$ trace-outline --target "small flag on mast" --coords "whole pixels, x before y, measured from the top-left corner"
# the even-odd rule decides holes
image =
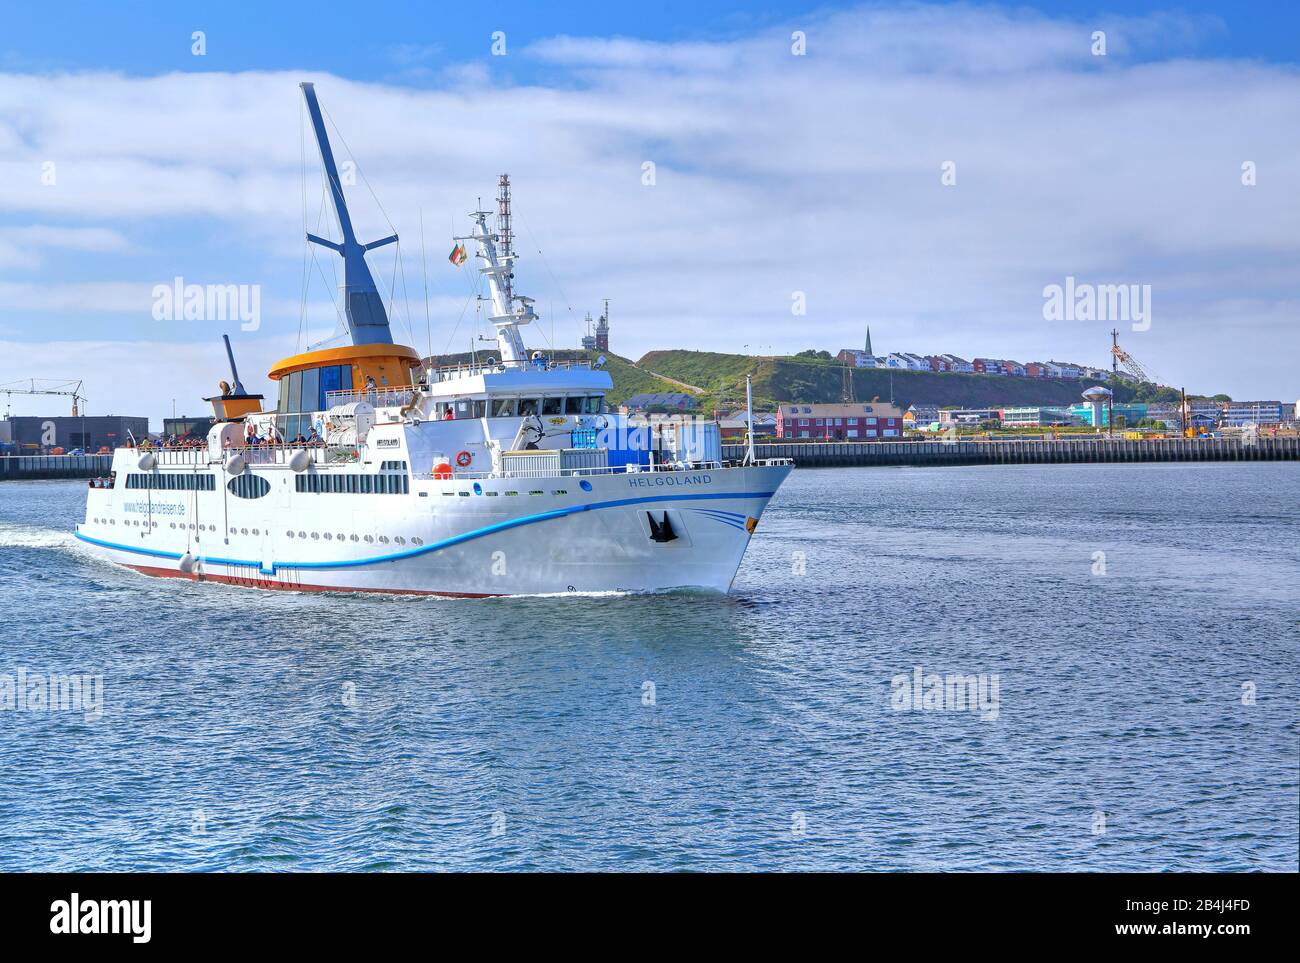
[[[464,263],[467,259],[467,253],[463,243],[457,243],[453,249],[449,256],[449,261],[454,265],[458,266]]]

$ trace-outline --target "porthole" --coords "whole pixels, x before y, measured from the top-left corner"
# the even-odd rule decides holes
[[[374,538],[370,535],[366,535],[364,538],[365,542],[370,543],[374,543]]]
[[[336,538],[341,541],[345,541],[345,535],[341,533],[340,533],[336,535]]]
[[[318,540],[320,537],[319,533],[318,533],[314,531],[311,534],[311,538],[314,540]]]
[[[303,531],[299,531],[298,533],[298,537],[301,538],[305,538],[307,534]]]
[[[286,532],[286,536],[291,539],[294,538],[294,532],[291,530]]]
[[[411,540],[413,544],[419,546],[424,544],[422,539],[418,537],[413,537]]]
[[[403,536],[397,536],[394,540],[396,544],[403,545],[407,542]]]
[[[252,534],[255,536],[260,534],[258,528],[254,528],[253,530],[252,528]]]
[[[359,541],[359,539],[358,535],[354,534],[353,533],[350,537],[351,541],[355,542]]]
[[[332,533],[326,532],[323,537],[327,540],[332,540],[333,536]]]
[[[247,536],[248,532],[247,528],[241,528],[239,533]]]
[[[389,540],[387,536],[382,536],[382,534],[379,538],[379,542],[383,544],[388,544]]]

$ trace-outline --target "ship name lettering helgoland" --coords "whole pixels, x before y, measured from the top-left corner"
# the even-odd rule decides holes
[[[705,485],[710,484],[712,480],[710,475],[688,475],[682,476],[662,474],[656,474],[652,476],[628,478],[630,487],[650,487],[672,485]]]

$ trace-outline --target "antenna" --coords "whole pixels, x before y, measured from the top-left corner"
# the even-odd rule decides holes
[[[507,304],[513,306],[513,265],[509,260],[513,254],[512,242],[513,238],[511,210],[511,196],[509,175],[504,173],[499,176],[497,239],[501,249],[500,256],[507,265],[508,270],[504,277],[504,286]]]

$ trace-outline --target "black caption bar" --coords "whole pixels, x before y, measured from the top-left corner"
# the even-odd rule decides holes
[[[80,950],[111,946],[129,952],[182,948],[339,949],[373,947],[377,935],[393,939],[464,931],[505,935],[580,930],[591,921],[632,927],[632,933],[688,923],[744,938],[747,925],[766,931],[778,921],[815,936],[851,927],[858,942],[892,934],[979,934],[981,945],[1041,947],[1104,943],[1198,942],[1227,950],[1241,941],[1288,932],[1281,912],[1295,877],[1274,875],[964,875],[954,874],[658,876],[591,876],[381,875],[50,875],[0,875],[0,921],[9,946],[68,943]],[[857,908],[847,916],[830,909],[847,901]]]

